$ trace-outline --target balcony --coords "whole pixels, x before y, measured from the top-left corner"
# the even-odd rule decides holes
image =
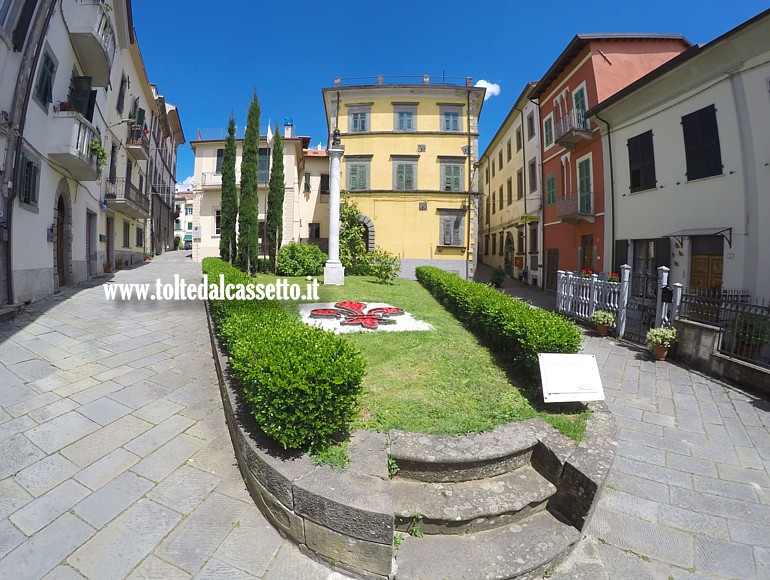
[[[146,161],[149,157],[150,142],[148,137],[143,131],[141,126],[129,126],[128,135],[125,142],[126,152],[133,157],[136,161]]]
[[[203,172],[201,175],[201,186],[204,188],[222,188],[222,177],[221,173],[211,172]]]
[[[583,220],[592,223],[595,221],[594,192],[577,192],[565,195],[565,197],[557,200],[557,217],[563,221],[575,225],[578,221]]]
[[[570,149],[574,149],[582,140],[589,140],[593,137],[590,129],[589,122],[585,117],[585,111],[578,109],[569,112],[556,121],[554,128],[555,144]]]
[[[140,191],[138,187],[125,178],[119,178],[112,181],[107,180],[105,197],[109,200],[108,205],[127,216],[136,219],[146,219],[149,214],[149,197]]]
[[[91,143],[94,139],[101,141],[95,127],[81,115],[73,111],[54,113],[51,130],[49,157],[62,166],[76,179],[83,181],[92,181],[97,179],[99,173],[96,156],[91,150]]]
[[[116,42],[114,30],[107,10],[103,1],[97,0],[79,0],[81,1],[64,3],[65,14],[73,46],[83,69],[83,75],[92,77],[92,87],[107,87],[110,80],[110,72],[116,50]]]

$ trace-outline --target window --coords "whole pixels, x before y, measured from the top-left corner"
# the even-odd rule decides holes
[[[263,184],[269,183],[269,174],[270,170],[269,165],[269,154],[270,152],[269,148],[264,148],[259,148],[258,165],[258,183]]]
[[[416,130],[416,104],[411,103],[407,104],[400,104],[394,103],[394,131],[407,132]]]
[[[688,180],[692,180],[722,174],[722,161],[715,107],[712,105],[703,109],[682,117],[682,125],[683,129]]]
[[[495,175],[495,161],[493,158],[491,163],[492,171],[492,176],[494,179]]]
[[[538,223],[534,223],[529,225],[529,253],[538,253]]]
[[[552,205],[556,203],[556,175],[551,174],[547,176],[545,181],[546,197],[546,205]]]
[[[224,149],[221,148],[216,150],[216,159],[215,174],[222,174],[222,166],[224,154]]]
[[[491,201],[489,196],[486,196],[485,207],[485,223],[489,224],[490,222],[490,211]]]
[[[463,164],[457,162],[441,163],[441,191],[456,192],[462,191],[463,175]]]
[[[349,120],[348,118],[348,131],[351,133],[366,132],[370,130],[369,123],[369,117],[371,109],[371,104],[360,104],[354,105],[350,104],[348,107]]]
[[[523,170],[519,169],[517,173],[517,200],[521,200],[523,197]]]
[[[130,247],[130,226],[129,222],[123,220],[123,247],[128,248]]]
[[[493,255],[497,253],[496,249],[497,245],[497,237],[496,233],[491,235],[492,249],[492,253]]]
[[[461,131],[461,123],[460,119],[462,111],[462,106],[446,105],[442,105],[440,108],[440,123],[441,121],[440,131],[445,132],[456,132]]]
[[[554,141],[553,124],[553,118],[551,114],[544,120],[544,133],[545,147],[548,147],[552,145]]]
[[[124,110],[126,90],[127,90],[128,79],[124,74],[121,79],[116,107],[116,110],[122,115]]]
[[[485,255],[489,255],[490,251],[490,237],[491,236],[487,235],[485,237]]]
[[[111,148],[110,164],[108,178],[109,182],[115,184],[117,177],[117,167],[119,148],[117,143],[114,143]]]
[[[489,183],[490,174],[489,171],[489,167],[486,167],[485,172],[485,183]]]
[[[369,189],[369,161],[351,161],[353,160],[347,162],[348,191],[360,191]]]
[[[12,34],[12,42],[14,50],[19,52],[23,49],[27,36],[28,31],[38,2],[37,0],[26,0],[23,5]],[[13,18],[13,10],[9,15],[9,10],[14,1],[8,0],[0,5],[0,23],[4,28],[9,29]]]
[[[504,205],[503,188],[502,184],[499,188],[498,203],[499,201],[499,210],[502,210]]]
[[[516,150],[517,152],[521,150],[523,145],[522,134],[521,128],[517,128],[516,131]]]
[[[522,226],[517,228],[517,254],[524,254],[525,252],[524,227]]]
[[[512,158],[512,146],[510,138],[507,142],[506,146],[507,154],[507,161],[510,162]]]
[[[321,174],[320,187],[319,191],[321,195],[329,195],[329,174]]]
[[[529,163],[529,191],[533,192],[537,190],[538,181],[537,174],[537,164],[536,159],[532,159]]]
[[[34,93],[35,98],[47,111],[47,107],[52,101],[52,90],[57,67],[57,62],[47,48],[43,55],[41,62]]]
[[[496,193],[492,191],[491,202],[491,213],[494,214],[496,213]]]
[[[309,239],[313,240],[317,240],[321,238],[321,223],[308,223],[308,235]]]
[[[461,210],[439,209],[440,219],[440,245],[445,246],[464,247],[464,227],[465,211]]]
[[[503,163],[503,153],[502,149],[501,149],[498,154],[498,166],[502,171]]]
[[[142,247],[144,244],[144,233],[143,228],[137,227],[136,230],[136,244],[134,244],[138,247]]]
[[[417,189],[417,159],[401,159],[394,157],[393,166],[393,189],[397,191],[412,191]]]
[[[92,122],[97,92],[91,89],[92,81],[92,77],[77,76],[73,74],[70,81],[70,85],[67,99],[73,109],[79,113],[90,122]]]
[[[192,230],[193,228],[193,223],[191,222],[187,222],[187,230]]]
[[[513,193],[512,178],[507,179],[507,205],[511,205],[513,202]]]
[[[309,193],[311,192],[311,185],[310,180],[311,178],[311,174],[306,172],[304,175],[304,192]]]
[[[653,143],[653,135],[651,130],[632,138],[627,141],[629,161],[630,183],[630,191],[632,192],[645,190],[654,188],[656,185]]]
[[[530,140],[535,136],[535,130],[534,113],[530,112],[527,117],[527,139]]]
[[[575,120],[575,126],[579,128],[588,129],[587,120],[584,113],[588,110],[585,88],[581,86],[581,87],[573,92],[573,97]]]
[[[499,234],[498,255],[503,255],[504,253],[504,236],[505,236],[504,232],[500,232]]]
[[[20,202],[29,206],[36,207],[38,206],[39,183],[40,169],[39,163],[32,159],[23,153],[21,159],[19,180],[21,184],[20,198]]]
[[[185,215],[192,215],[193,213],[193,208],[191,207],[185,207]]]
[[[215,225],[214,234],[217,235],[221,235],[221,209],[216,209],[215,212]]]
[[[181,223],[180,219],[176,219],[174,223],[174,231],[181,230]]]
[[[590,157],[578,162],[577,166],[578,172],[579,213],[593,214],[592,199],[592,186],[591,163]]]

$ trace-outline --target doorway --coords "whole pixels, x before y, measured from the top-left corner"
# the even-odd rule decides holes
[[[548,249],[546,253],[546,275],[545,286],[547,290],[555,291],[557,288],[557,275],[559,268],[559,249]]]
[[[65,258],[65,235],[66,210],[63,197],[59,195],[59,198],[56,209],[56,267],[57,285],[61,287],[66,285]]]
[[[723,279],[723,238],[716,236],[691,236],[691,252],[690,287],[702,289],[721,290]]]
[[[105,261],[111,265],[113,264],[114,223],[114,218],[110,217],[107,217],[106,226],[106,256]]]

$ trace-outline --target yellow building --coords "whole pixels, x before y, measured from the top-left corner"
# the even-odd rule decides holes
[[[476,183],[478,123],[486,89],[474,86],[471,78],[463,78],[458,84],[446,77],[432,79],[426,75],[416,83],[393,83],[380,75],[370,84],[349,84],[343,79],[335,79],[334,86],[323,90],[327,122],[330,133],[338,127],[345,150],[342,162],[341,188],[348,191],[357,204],[365,227],[368,250],[378,246],[401,258],[402,277],[413,278],[416,266],[433,265],[467,278],[473,278],[476,257],[477,207]]]

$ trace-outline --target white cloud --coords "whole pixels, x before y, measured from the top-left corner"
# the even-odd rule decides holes
[[[185,179],[180,183],[178,183],[176,187],[176,191],[192,191],[193,187],[194,178],[193,174]]]
[[[475,87],[482,87],[486,88],[486,91],[484,99],[485,101],[494,96],[498,96],[501,91],[500,85],[498,84],[492,83],[483,79],[481,79],[476,82]]]

